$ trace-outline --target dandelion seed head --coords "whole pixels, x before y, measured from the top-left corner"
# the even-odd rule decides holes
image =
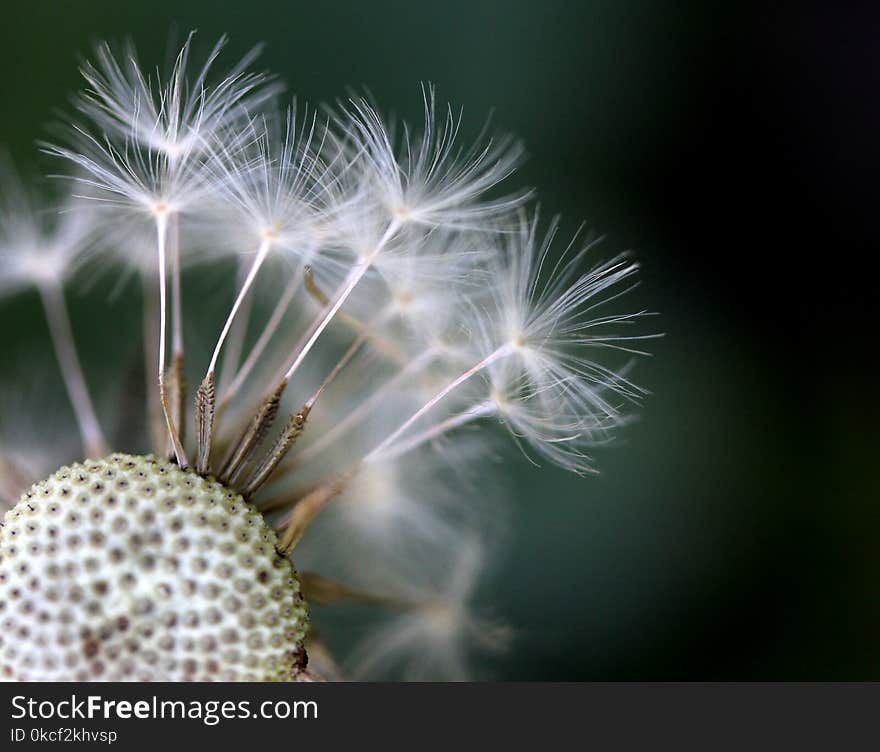
[[[190,34],[166,75],[145,73],[132,48],[100,45],[82,69],[86,87],[77,100],[80,121],[66,124],[63,139],[41,147],[68,167],[60,211],[46,214],[16,179],[6,180],[0,207],[0,295],[37,287],[57,365],[80,438],[62,458],[29,446],[5,409],[0,414],[0,500],[11,509],[0,532],[0,605],[22,602],[0,637],[0,668],[12,679],[314,679],[306,663],[307,616],[300,581],[330,613],[338,601],[354,600],[379,612],[359,626],[373,629],[366,640],[339,650],[341,670],[317,642],[313,652],[332,676],[465,679],[475,658],[503,649],[511,635],[479,604],[480,585],[504,536],[507,500],[490,423],[500,421],[524,456],[583,474],[594,470],[592,450],[613,440],[645,393],[629,377],[646,338],[637,327],[646,312],[615,313],[638,268],[627,254],[600,261],[593,238],[579,235],[559,253],[556,220],[543,232],[537,215],[523,206],[531,193],[502,187],[523,157],[517,141],[483,131],[468,140],[462,112],[438,103],[433,86],[422,86],[424,117],[419,128],[387,118],[368,98],[355,97],[331,110],[294,104],[278,114],[276,80],[251,70],[256,49],[225,72],[216,69],[225,38],[196,66]],[[110,271],[119,297],[143,302],[143,371],[134,382],[121,348],[112,351],[118,405],[94,409],[66,301],[67,288]],[[107,453],[112,450],[145,451],[132,426],[148,425],[154,455]],[[112,416],[114,446],[107,447],[98,413]],[[53,574],[60,548],[71,551],[69,571]],[[137,656],[125,653],[125,629],[137,636]],[[315,572],[300,580],[290,561]],[[134,274],[141,294],[126,295]],[[35,548],[28,560],[19,540]],[[145,421],[134,414],[146,402]]]

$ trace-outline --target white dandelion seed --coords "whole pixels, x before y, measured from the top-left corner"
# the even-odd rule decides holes
[[[43,284],[54,285],[63,284],[95,240],[91,217],[72,202],[53,208],[41,206],[37,197],[27,190],[10,162],[4,159],[0,164],[0,264],[2,270],[0,277],[0,295],[10,295],[22,289]]]
[[[63,292],[63,284],[74,265],[92,241],[92,226],[86,217],[75,211],[50,211],[38,208],[9,165],[2,165],[2,199],[0,213],[0,291],[8,293],[31,286],[38,290],[65,385],[77,418],[84,447],[88,456],[97,457],[106,455],[106,445],[76,350],[73,332]]]
[[[472,433],[438,451],[433,447],[426,447],[403,460],[391,459],[362,467],[316,521],[297,550],[298,560],[303,567],[376,590],[379,584],[362,581],[360,573],[364,562],[380,554],[403,564],[427,549],[455,550],[463,529],[482,529],[497,536],[505,530],[501,520],[500,488],[480,489],[479,478],[469,470],[479,460],[485,464],[491,463],[493,446],[485,437]],[[349,451],[339,448],[326,452],[321,464],[325,469],[345,462]],[[463,469],[457,476],[449,473],[450,463]]]
[[[399,569],[383,583],[384,591],[400,602],[399,614],[378,627],[358,648],[351,660],[353,676],[387,675],[390,670],[398,669],[405,679],[416,681],[432,680],[463,681],[470,677],[471,654],[475,652],[492,653],[504,649],[512,638],[510,630],[474,611],[471,603],[482,572],[484,555],[483,546],[476,537],[459,540],[453,552],[444,556],[424,556],[405,573]]]
[[[158,346],[158,370],[164,413],[177,458],[182,466],[186,465],[185,455],[179,440],[179,430],[168,411],[165,395],[167,316],[167,263],[170,227],[172,266],[172,307],[173,345],[175,358],[183,358],[181,281],[181,264],[178,243],[179,217],[208,193],[202,169],[189,160],[175,161],[164,153],[151,151],[130,140],[118,147],[105,136],[103,141],[78,126],[73,126],[75,148],[44,145],[46,153],[69,160],[82,173],[72,178],[86,189],[78,195],[114,212],[117,217],[129,216],[137,222],[150,221],[155,232],[160,301],[160,336]]]
[[[118,57],[107,43],[99,44],[95,51],[95,62],[86,61],[80,69],[87,86],[77,101],[79,110],[113,141],[133,141],[150,152],[164,154],[175,164],[199,154],[204,144],[222,129],[268,102],[280,91],[281,87],[268,74],[247,71],[262,49],[256,46],[216,82],[209,80],[214,65],[228,39],[222,36],[193,77],[188,69],[194,31],[190,33],[181,48],[167,77],[144,75],[132,43],[126,44]]]
[[[521,204],[529,196],[527,191],[489,200],[485,194],[511,175],[522,159],[522,147],[509,138],[490,139],[484,130],[469,148],[459,145],[462,112],[455,113],[449,104],[444,114],[438,116],[434,86],[429,85],[422,88],[425,113],[422,132],[416,134],[404,123],[400,147],[395,145],[391,131],[377,110],[365,99],[351,99],[340,121],[345,131],[360,148],[365,179],[372,183],[386,212],[398,222],[466,229],[483,229],[487,221],[504,214]]]
[[[405,166],[399,163],[392,147],[390,137],[379,115],[366,101],[352,102],[352,109],[345,113],[346,119],[340,118],[346,141],[352,143],[357,157],[351,167],[363,166],[366,190],[377,190],[391,199],[391,208],[381,236],[358,254],[358,260],[332,296],[325,309],[315,322],[283,377],[288,381],[307,356],[321,334],[367,273],[405,227],[412,224],[463,229],[479,218],[485,220],[509,210],[523,202],[525,194],[494,201],[485,201],[483,195],[511,173],[520,157],[520,151],[509,142],[477,144],[470,150],[461,151],[455,145],[459,122],[449,111],[444,128],[437,132],[435,122],[433,89],[424,91],[426,113],[424,131],[418,140],[405,136]]]
[[[475,308],[472,324],[482,358],[445,386],[371,452],[365,460],[376,461],[437,404],[478,374],[495,374],[495,385],[487,398],[445,423],[426,429],[420,436],[431,437],[493,412],[506,419],[515,437],[522,439],[564,468],[579,473],[590,471],[590,459],[582,449],[595,443],[596,436],[626,419],[615,399],[635,403],[644,392],[625,377],[626,364],[616,370],[600,362],[596,355],[602,351],[623,352],[630,356],[647,354],[636,348],[638,343],[657,335],[625,334],[621,331],[648,313],[604,314],[600,312],[631,289],[638,266],[623,255],[595,265],[584,274],[580,271],[595,242],[588,242],[573,253],[576,237],[551,271],[544,268],[557,225],[555,221],[542,241],[536,239],[537,220],[522,219],[518,232],[500,236],[506,247],[491,265],[491,299],[486,309]],[[405,446],[419,445],[410,438]]]
[[[283,253],[296,257],[300,268],[312,262],[320,244],[318,228],[324,215],[333,208],[324,204],[327,167],[321,163],[320,133],[316,134],[317,120],[307,114],[298,123],[295,105],[287,110],[283,135],[274,134],[265,118],[250,122],[242,133],[209,145],[211,152],[209,167],[215,171],[223,197],[219,210],[224,217],[220,227],[236,227],[235,237],[241,237],[239,252],[255,253],[217,342],[206,375],[214,372],[221,349],[238,311],[270,253]],[[252,148],[228,149],[230,143],[248,142]]]
[[[205,170],[204,145],[214,132],[242,117],[248,110],[274,95],[272,88],[263,88],[267,77],[245,72],[258,50],[247,55],[226,77],[211,85],[207,81],[210,68],[226,41],[222,38],[192,81],[187,73],[192,33],[179,52],[168,80],[153,82],[142,73],[132,47],[126,51],[123,66],[118,63],[106,43],[97,49],[98,65],[85,64],[81,71],[89,87],[80,99],[80,109],[100,129],[98,136],[75,124],[72,133],[73,149],[45,144],[44,151],[71,161],[86,177],[75,177],[87,189],[88,198],[151,220],[155,224],[161,315],[157,365],[163,411],[177,460],[185,468],[187,461],[180,438],[182,417],[171,415],[166,394],[166,258],[170,232],[172,287],[172,342],[175,386],[182,379],[183,339],[179,217],[212,190]]]

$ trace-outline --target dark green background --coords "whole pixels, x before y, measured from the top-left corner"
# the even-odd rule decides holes
[[[75,62],[98,39],[132,36],[145,59],[158,63],[171,27],[198,28],[204,45],[225,31],[232,35],[230,58],[260,40],[268,43],[263,62],[308,101],[332,100],[350,86],[367,85],[383,107],[417,118],[420,80],[435,81],[442,96],[462,105],[476,127],[491,107],[498,127],[522,136],[531,155],[518,180],[537,188],[546,213],[562,212],[571,231],[582,220],[608,236],[606,251],[634,248],[645,268],[637,303],[663,313],[654,323],[667,337],[653,345],[656,356],[635,374],[654,393],[621,447],[601,454],[601,476],[584,480],[514,460],[502,466],[515,493],[513,542],[486,582],[484,600],[518,631],[513,650],[493,667],[502,679],[879,678],[878,531],[876,379],[865,370],[876,342],[861,327],[876,320],[876,292],[865,283],[874,241],[870,176],[877,164],[877,63],[871,33],[875,19],[833,12],[748,10],[744,4],[447,0],[441,2],[240,0],[236,2],[34,1],[6,4],[0,38],[1,138],[19,162],[46,171],[32,144],[79,83]],[[24,295],[0,307],[3,331],[12,351],[45,336],[35,303]],[[102,332],[139,325],[122,302]],[[82,344],[90,361],[108,358],[103,336],[88,336]],[[74,314],[85,325],[89,313],[74,303]]]

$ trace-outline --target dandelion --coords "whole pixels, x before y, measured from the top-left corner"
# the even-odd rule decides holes
[[[479,602],[480,582],[504,538],[504,497],[493,465],[500,449],[486,425],[500,420],[523,452],[581,474],[594,469],[593,449],[614,439],[645,394],[630,378],[648,335],[637,327],[647,312],[615,313],[638,268],[626,255],[601,261],[594,241],[578,237],[560,255],[552,248],[557,222],[545,233],[524,206],[528,193],[501,189],[522,155],[517,143],[480,134],[472,146],[462,145],[462,113],[437,106],[433,87],[423,87],[424,124],[392,128],[365,99],[354,99],[334,112],[293,106],[279,117],[274,108],[275,80],[249,70],[256,52],[215,77],[222,39],[201,68],[192,69],[189,36],[166,79],[146,77],[130,49],[119,60],[105,44],[83,68],[86,88],[77,101],[83,121],[69,128],[67,143],[42,147],[72,168],[60,211],[45,211],[7,170],[0,221],[0,296],[38,289],[78,431],[78,447],[67,449],[60,426],[42,447],[27,430],[35,421],[20,417],[21,387],[0,395],[0,499],[7,510],[0,532],[0,677],[16,680],[307,680],[347,678],[465,679],[472,664],[503,650],[511,635]],[[110,267],[117,277],[116,294],[127,301],[133,275],[143,291],[144,400],[149,431],[135,431],[140,395],[131,390],[116,404],[104,393],[96,411],[77,352],[65,294]],[[360,645],[322,641],[314,628],[353,607],[363,616]],[[220,312],[182,291],[191,278],[220,278],[216,299],[232,301]],[[197,336],[198,388],[188,395],[183,364],[183,319]],[[119,438],[107,442],[98,413],[122,424]],[[107,340],[115,367],[128,374],[123,352]],[[169,328],[172,364],[165,363]]]

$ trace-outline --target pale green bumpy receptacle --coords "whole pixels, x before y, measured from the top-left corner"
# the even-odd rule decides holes
[[[17,505],[6,514],[0,532],[0,679],[24,681],[94,680],[121,681],[269,681],[295,679],[306,664],[304,642],[309,622],[297,575],[289,560],[275,552],[276,535],[260,513],[232,489],[154,457],[113,454],[105,459],[66,466],[25,493]]]

